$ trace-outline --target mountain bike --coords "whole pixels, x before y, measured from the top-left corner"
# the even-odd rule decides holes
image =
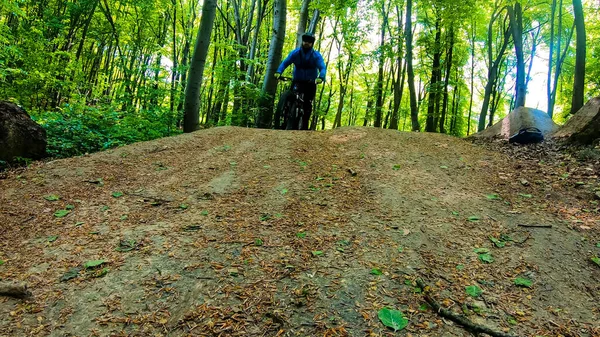
[[[290,89],[283,93],[282,93],[276,110],[274,124],[275,129],[298,130],[302,130],[302,126],[304,113],[304,93],[299,92],[298,87],[298,83],[292,82]],[[292,78],[282,76],[278,79],[283,82],[292,80]],[[283,117],[283,123],[280,122]]]

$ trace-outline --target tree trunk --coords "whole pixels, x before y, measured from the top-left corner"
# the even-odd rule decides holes
[[[585,73],[586,51],[586,37],[583,8],[581,0],[573,0],[574,16],[576,30],[577,34],[576,39],[576,60],[574,74],[574,80],[572,102],[570,114],[574,114],[583,107],[584,99]]]
[[[443,99],[442,112],[439,124],[440,133],[446,133],[445,125],[446,119],[446,114],[448,107],[448,88],[449,82],[451,75],[452,64],[454,44],[454,27],[450,27],[449,38],[450,39],[449,44],[447,51],[446,70],[444,85],[444,94]]]
[[[379,64],[378,67],[378,77],[376,85],[376,91],[375,95],[376,99],[375,112],[375,118],[374,127],[378,128],[382,126],[382,117],[383,95],[384,68],[385,58],[384,48],[385,42],[385,33],[387,26],[388,17],[385,6],[386,1],[381,1],[381,8],[382,22],[380,34]]]
[[[296,48],[300,48],[302,44],[302,36],[306,31],[307,24],[308,20],[308,12],[310,1],[311,0],[303,0],[302,5],[300,11],[300,15],[297,27],[297,37]]]
[[[274,78],[274,74],[281,61],[285,35],[287,7],[286,0],[275,0],[274,7],[273,32],[270,44],[266,71],[262,89],[262,96],[259,103],[260,116],[257,120],[257,127],[266,128],[270,127],[272,121],[274,98],[277,88],[277,79]]]
[[[431,75],[431,79],[429,87],[429,96],[425,132],[436,132],[437,127],[435,122],[437,117],[435,111],[439,93],[439,85],[438,83],[441,77],[441,18],[438,12],[435,25],[436,29],[433,60]]]
[[[514,43],[517,62],[516,94],[516,100],[515,108],[524,107],[527,89],[525,82],[525,67],[523,51],[523,41],[522,37],[523,33],[522,12],[521,4],[517,1],[514,6],[514,8],[510,6],[507,7],[511,25],[512,35]]]
[[[192,58],[191,65],[189,70],[188,83],[186,87],[184,109],[184,132],[192,132],[199,129],[199,120],[200,94],[202,83],[203,73],[211,37],[216,11],[216,0],[205,0],[203,5],[201,21]]]
[[[469,136],[471,127],[471,120],[473,103],[474,91],[474,82],[475,60],[475,42],[476,24],[476,20],[474,19],[472,20],[471,35],[471,62],[470,85],[470,97],[468,117],[467,124],[468,122],[467,129],[467,136]]]
[[[405,33],[406,53],[406,57],[408,78],[408,83],[410,95],[410,103],[411,117],[412,131],[419,131],[420,127],[418,119],[418,111],[416,95],[415,82],[415,78],[413,66],[413,50],[412,41],[413,37],[412,26],[412,0],[407,0],[406,18]]]
[[[485,128],[485,123],[490,101],[490,96],[492,92],[492,88],[496,80],[497,72],[510,39],[511,27],[507,27],[504,33],[502,45],[496,56],[495,60],[492,59],[492,37],[493,23],[498,18],[499,12],[498,14],[494,12],[491,20],[488,26],[487,46],[488,50],[488,64],[490,65],[488,71],[488,79],[485,87],[484,98],[479,118],[478,131],[483,131]]]

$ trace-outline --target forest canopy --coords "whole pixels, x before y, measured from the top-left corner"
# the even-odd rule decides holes
[[[352,125],[446,133],[457,136],[466,136],[491,125],[516,107],[526,105],[546,111],[560,124],[573,113],[573,107],[600,94],[600,24],[600,5],[597,1],[415,0],[400,1],[362,0],[343,1],[217,0],[199,91],[198,124],[204,127],[223,125],[272,127],[260,123],[259,103],[264,104],[264,80],[273,74],[269,59],[275,17],[284,11],[285,40],[282,49],[284,55],[293,49],[316,9],[320,18],[315,27],[315,48],[323,55],[328,69],[326,82],[318,87],[311,126],[314,130]],[[183,127],[186,86],[202,19],[204,1],[184,0],[159,1],[155,0],[124,1],[92,0],[7,0],[0,4],[0,99],[20,104],[48,131],[49,151],[53,156],[71,156],[179,133]],[[274,100],[267,100],[267,114],[272,113]],[[279,84],[276,96],[286,87]]]

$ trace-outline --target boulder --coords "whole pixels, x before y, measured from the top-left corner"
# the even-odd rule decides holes
[[[554,138],[580,144],[591,144],[600,138],[600,96],[592,99],[576,113],[558,130],[551,135]]]
[[[13,162],[16,157],[35,159],[39,159],[46,156],[46,132],[42,127],[33,121],[30,117],[23,109],[12,103],[0,101],[0,161]]]
[[[521,130],[529,128],[535,128],[539,129],[544,137],[559,129],[559,126],[553,122],[553,121],[547,113],[533,108],[519,107],[511,112],[504,118],[490,127],[478,133],[472,135],[473,138],[507,139],[516,134]]]

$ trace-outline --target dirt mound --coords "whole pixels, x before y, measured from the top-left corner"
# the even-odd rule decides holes
[[[598,335],[600,268],[589,259],[600,254],[597,202],[593,200],[597,182],[597,167],[568,160],[558,164],[544,162],[543,158],[513,161],[506,155],[445,135],[397,132],[370,128],[345,128],[322,132],[295,132],[224,127],[138,144],[87,156],[36,164],[24,170],[10,172],[0,180],[0,212],[2,216],[0,280],[26,282],[34,297],[29,302],[0,297],[0,335],[15,336],[35,335],[170,336],[381,336],[391,332],[378,320],[378,311],[385,307],[401,310],[409,321],[407,331],[420,336],[470,336],[460,327],[442,319],[426,305],[415,279],[425,279],[438,302],[475,322],[517,336]],[[475,286],[484,293],[468,296],[466,286],[472,294]]]
[[[590,144],[596,141],[600,138],[600,96],[592,99],[574,115],[558,130],[552,134],[552,137],[578,143],[586,144]]]
[[[540,130],[544,136],[557,130],[560,127],[543,111],[531,108],[519,107],[511,112],[504,118],[490,127],[478,133],[472,135],[473,138],[494,138],[507,139],[521,130],[525,128],[534,127]]]

